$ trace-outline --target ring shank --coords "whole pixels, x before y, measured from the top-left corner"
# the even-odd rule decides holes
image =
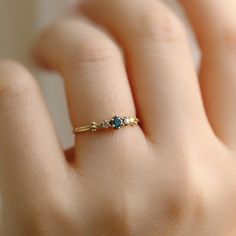
[[[90,131],[91,127],[90,129],[90,125],[85,125],[87,126],[83,126],[75,128],[73,132],[76,134],[77,133],[85,132]]]
[[[89,132],[87,131],[94,132],[103,129],[113,128],[115,129],[119,129],[124,126],[134,126],[139,124],[140,120],[135,116],[129,116],[121,117],[116,115],[110,120],[105,120],[99,123],[96,122],[92,122],[91,124],[78,127],[76,127],[73,131],[74,134],[76,134],[84,132]]]

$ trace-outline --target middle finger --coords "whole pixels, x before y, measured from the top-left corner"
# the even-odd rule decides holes
[[[64,78],[72,124],[75,127],[86,125],[93,121],[98,122],[106,119],[110,119],[114,114],[125,116],[135,115],[135,108],[124,65],[122,56],[118,48],[111,38],[88,22],[80,18],[78,19],[72,19],[64,20],[51,26],[42,33],[36,45],[36,55],[39,60],[49,67],[61,72]],[[109,134],[103,135],[87,133],[83,134],[76,135],[76,154],[80,153],[87,149],[91,150],[94,154],[95,147],[99,148],[101,145],[108,146],[111,141],[108,143]],[[139,136],[141,130],[137,127],[133,127],[132,132]],[[74,155],[80,157],[80,164],[85,155]],[[129,126],[125,130],[118,133],[129,132]],[[93,149],[89,148],[93,145]]]

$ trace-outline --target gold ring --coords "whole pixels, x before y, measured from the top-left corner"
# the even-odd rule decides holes
[[[127,116],[123,117],[116,115],[109,120],[105,120],[101,122],[97,123],[98,122],[93,122],[88,125],[78,127],[73,130],[73,133],[76,134],[89,131],[94,132],[98,131],[99,130],[112,128],[117,130],[123,127],[128,126],[133,126],[138,125],[140,121],[139,120],[136,116]]]

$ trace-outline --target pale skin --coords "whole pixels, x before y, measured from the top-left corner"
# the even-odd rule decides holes
[[[0,61],[0,174],[3,203],[2,235],[11,236],[40,235],[123,236],[236,236],[236,36],[236,0],[181,0],[195,32],[202,52],[200,73],[195,69],[190,48],[184,28],[172,11],[162,1],[152,0],[86,0],[80,7],[76,17],[56,22],[41,33],[33,50],[37,61],[45,68],[58,71],[64,79],[71,122],[73,127],[110,118],[115,114],[122,115],[137,115],[141,121],[140,126],[122,128],[118,131],[103,131],[76,135],[74,149],[64,153],[59,142],[36,81],[26,69],[14,62],[8,61]]]

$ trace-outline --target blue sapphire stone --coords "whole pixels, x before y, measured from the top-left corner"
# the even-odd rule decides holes
[[[116,129],[120,129],[122,126],[123,125],[123,121],[121,117],[115,116],[114,115],[112,122],[113,127]]]

